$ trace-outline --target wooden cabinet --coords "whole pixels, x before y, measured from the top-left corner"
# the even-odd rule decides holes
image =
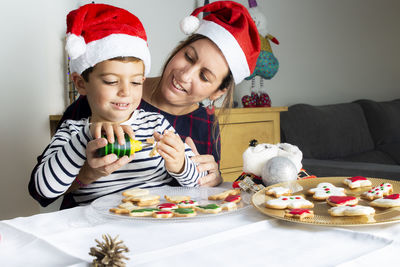
[[[287,111],[287,107],[272,107],[268,108],[238,108],[232,109],[228,115],[219,117],[221,133],[221,157],[220,168],[224,181],[234,181],[242,172],[242,154],[248,146],[250,140],[255,139],[260,143],[270,143],[274,144],[280,142],[280,112]]]

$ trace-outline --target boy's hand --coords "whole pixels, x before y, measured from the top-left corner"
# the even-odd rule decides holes
[[[185,146],[180,137],[176,134],[170,131],[165,130],[163,136],[157,132],[154,133],[154,137],[157,142],[157,152],[164,158],[165,162],[165,166],[168,171],[175,173],[180,173],[184,170],[185,160]]]
[[[89,142],[86,149],[87,160],[86,161],[78,175],[78,179],[85,184],[89,184],[104,176],[107,176],[133,160],[133,155],[130,157],[124,156],[118,159],[115,154],[110,154],[100,158],[98,158],[96,154],[98,149],[105,146],[107,144],[107,140],[103,138],[99,138]]]
[[[125,144],[125,140],[124,135],[126,132],[130,137],[132,139],[136,138],[135,137],[132,127],[128,125],[121,125],[116,123],[102,122],[95,122],[90,125],[90,131],[94,139],[97,139],[102,137],[102,135],[105,135],[109,143],[114,143],[115,141],[115,135],[117,138],[117,142],[121,145]]]
[[[195,156],[191,157],[192,161],[199,164],[197,167],[198,171],[201,172],[208,171],[207,175],[199,179],[199,185],[202,186],[209,187],[216,186],[222,183],[222,179],[217,162],[215,160],[213,155],[200,155],[197,150],[192,138],[188,137],[185,139],[185,143],[189,145],[195,155]]]

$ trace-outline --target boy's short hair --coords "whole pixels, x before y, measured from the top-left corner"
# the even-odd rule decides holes
[[[144,68],[144,62],[140,58],[132,57],[116,57],[114,58],[108,59],[108,60],[124,62],[142,62]],[[92,73],[97,64],[96,65],[87,69],[83,71],[81,75],[83,79],[87,82],[89,82],[89,77],[90,73]]]

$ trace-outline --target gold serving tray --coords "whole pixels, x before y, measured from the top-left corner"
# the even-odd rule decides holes
[[[262,213],[278,219],[299,223],[326,226],[359,226],[381,224],[400,222],[400,207],[386,209],[374,207],[376,214],[372,216],[335,217],[329,215],[328,210],[331,206],[324,201],[315,201],[307,192],[310,188],[314,188],[320,183],[327,182],[339,187],[345,188],[347,195],[359,197],[359,205],[369,206],[370,201],[360,198],[361,193],[368,191],[371,187],[365,187],[352,190],[343,184],[343,180],[349,177],[323,177],[321,178],[311,178],[294,182],[287,182],[273,185],[265,188],[254,194],[252,198],[252,203],[254,207]],[[281,186],[288,187],[292,189],[297,187],[302,190],[293,193],[293,195],[302,195],[307,199],[314,203],[314,208],[310,209],[314,211],[314,218],[309,218],[302,221],[298,219],[284,217],[284,210],[273,209],[265,207],[265,202],[275,197],[265,195],[265,191],[275,186]],[[372,187],[380,184],[386,182],[391,183],[394,189],[393,193],[400,193],[400,182],[392,180],[377,178],[373,178],[365,177],[372,182]]]

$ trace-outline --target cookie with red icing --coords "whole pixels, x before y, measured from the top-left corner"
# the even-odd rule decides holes
[[[169,218],[173,216],[174,215],[171,211],[165,210],[160,210],[162,211],[157,211],[153,212],[152,216],[155,218]]]
[[[393,194],[386,196],[382,198],[376,199],[369,203],[372,206],[384,208],[396,207],[400,207],[400,194],[396,193],[398,194]]]
[[[361,194],[361,197],[365,199],[372,200],[376,199],[381,198],[390,194],[393,192],[393,186],[389,183],[383,183],[379,185],[372,188],[372,189]]]
[[[223,203],[230,202],[235,203],[239,203],[241,200],[241,196],[239,195],[230,195],[226,197],[223,201]]]
[[[313,199],[320,200],[325,200],[330,196],[345,196],[345,189],[340,187],[337,187],[330,183],[324,182],[323,183],[319,183],[316,188],[312,188],[308,190],[308,193],[313,195]]]
[[[343,180],[343,183],[349,187],[351,189],[353,189],[363,187],[367,187],[372,185],[371,181],[366,178],[362,176],[355,176],[353,177],[347,178]]]
[[[311,201],[307,200],[302,196],[296,195],[292,196],[282,196],[278,198],[274,199],[267,200],[265,204],[267,208],[279,209],[283,209],[290,208],[288,209],[301,208],[312,208],[315,206],[314,205]]]
[[[177,204],[179,208],[193,208],[197,206],[198,204],[199,203],[195,200],[185,200],[183,201],[182,201]]]
[[[308,218],[313,218],[314,216],[314,212],[311,210],[303,208],[298,208],[296,209],[289,209],[285,210],[285,217],[298,219],[300,220],[304,220]]]
[[[331,216],[363,216],[374,215],[375,213],[375,209],[371,207],[358,205],[354,205],[350,206],[343,206],[333,207],[328,210],[328,211]]]
[[[179,208],[178,207],[178,205],[174,203],[164,203],[157,205],[157,208],[163,211],[171,211],[171,210]]]
[[[354,205],[358,204],[358,198],[357,198],[353,196],[331,196],[327,198],[327,203],[332,206],[341,206],[350,205]]]

